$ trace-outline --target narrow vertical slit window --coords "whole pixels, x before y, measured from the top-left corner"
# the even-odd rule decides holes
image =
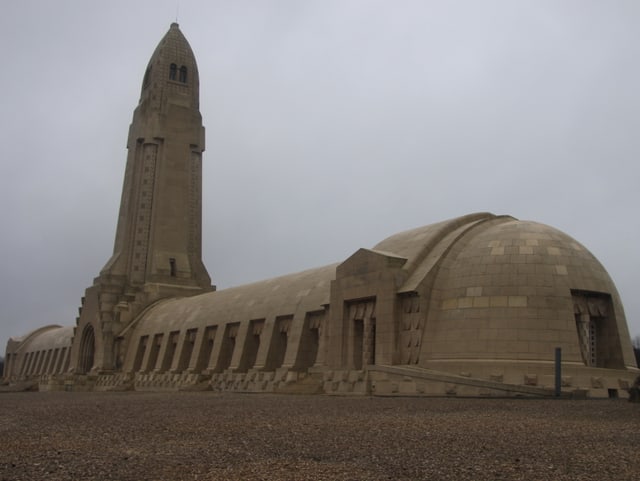
[[[177,65],[173,63],[170,66],[169,79],[172,80],[176,80],[177,74]]]
[[[171,258],[169,259],[170,269],[170,276],[172,277],[176,277],[177,273],[176,260],[175,258]]]
[[[181,66],[179,76],[179,81],[183,83],[186,83],[187,81],[187,70],[186,66]]]

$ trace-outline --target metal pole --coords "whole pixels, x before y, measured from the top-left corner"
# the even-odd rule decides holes
[[[555,350],[555,397],[560,397],[561,395],[562,380],[561,365],[561,359],[562,355],[561,352],[561,348],[557,347]]]

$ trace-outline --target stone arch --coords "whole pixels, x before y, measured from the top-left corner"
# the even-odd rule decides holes
[[[86,373],[90,372],[94,365],[95,351],[95,335],[93,326],[89,324],[83,329],[80,346],[80,351],[78,359],[78,369],[80,373]]]

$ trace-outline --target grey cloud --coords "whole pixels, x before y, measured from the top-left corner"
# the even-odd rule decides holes
[[[201,109],[207,130],[204,176],[204,257],[215,284],[225,287],[342,260],[360,247],[370,247],[392,233],[474,211],[487,210],[554,225],[582,242],[601,260],[619,286],[632,334],[640,334],[640,302],[634,294],[640,257],[635,246],[640,230],[637,219],[640,101],[637,94],[640,6],[634,1],[609,3],[594,1],[347,1],[283,2],[180,2],[179,22],[198,59],[201,84]],[[125,139],[146,63],[175,15],[175,1],[108,2],[104,5],[70,0],[52,3],[31,1],[4,3],[0,17],[0,39],[5,46],[5,73],[0,79],[2,93],[0,187],[4,224],[1,244],[5,269],[2,280],[0,342],[47,323],[73,324],[82,294],[111,253],[126,153]]]

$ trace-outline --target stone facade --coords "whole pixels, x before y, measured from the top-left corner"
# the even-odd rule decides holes
[[[151,390],[205,389],[258,392],[401,395],[545,396],[555,394],[555,348],[561,348],[563,360],[561,382],[563,393],[599,397],[623,395],[638,373],[620,298],[605,269],[586,248],[559,230],[540,224],[487,213],[473,214],[393,235],[370,249],[360,249],[342,263],[216,292],[201,259],[201,181],[204,134],[199,107],[199,81],[195,57],[177,24],[173,24],[152,56],[144,76],[140,100],[129,131],[127,162],[113,255],[84,295],[75,327],[48,326],[8,342],[4,375],[5,382],[17,386],[38,385],[40,389]]]

